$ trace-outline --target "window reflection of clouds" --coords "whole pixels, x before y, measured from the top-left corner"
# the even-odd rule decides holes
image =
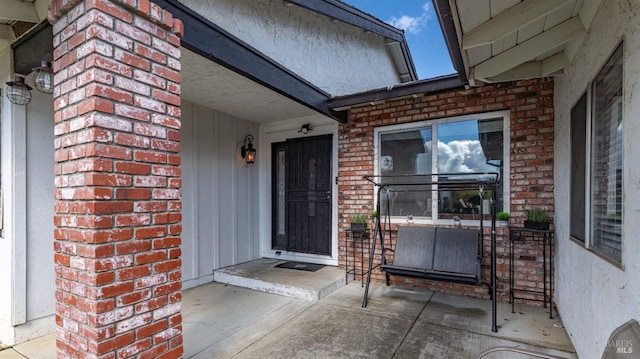
[[[461,173],[478,172],[495,171],[495,167],[486,164],[486,158],[479,140],[455,140],[447,143],[442,142],[438,142],[438,169],[440,173]]]
[[[404,130],[392,130],[380,134],[379,173],[383,175],[409,175],[413,174],[426,175],[432,173],[448,174],[450,179],[455,178],[455,173],[480,173],[499,172],[502,179],[504,151],[504,126],[502,117],[487,117],[482,119],[474,119],[459,121],[434,121],[422,128],[408,128]],[[392,216],[433,217],[432,209],[437,208],[436,218],[451,218],[455,215],[470,219],[477,219],[481,211],[479,204],[483,204],[482,214],[488,213],[488,204],[482,202],[477,191],[428,191],[432,187],[419,189],[400,186],[390,186],[391,191],[382,195],[383,213],[388,206]],[[503,209],[503,193],[497,193],[498,211]],[[400,179],[388,178],[388,182],[392,183]],[[436,157],[432,156],[432,150],[436,150]]]

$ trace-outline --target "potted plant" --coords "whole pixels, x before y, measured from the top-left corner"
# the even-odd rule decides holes
[[[611,224],[621,224],[622,220],[622,218],[620,214],[615,212],[611,212],[607,214],[607,222]]]
[[[498,221],[502,222],[506,222],[505,223],[507,226],[510,218],[510,214],[508,212],[502,211],[497,213],[497,217]]]
[[[550,218],[549,213],[543,210],[539,209],[529,209],[531,210],[525,210],[526,221],[525,219],[524,224],[525,228],[541,230],[549,230],[549,224]]]
[[[364,214],[355,214],[351,216],[351,230],[354,231],[364,231],[366,228],[367,220],[367,216]]]

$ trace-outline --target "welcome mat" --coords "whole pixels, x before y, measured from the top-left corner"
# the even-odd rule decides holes
[[[281,268],[299,270],[305,271],[314,272],[326,266],[325,265],[300,262],[293,261],[289,261],[277,265],[274,267]]]

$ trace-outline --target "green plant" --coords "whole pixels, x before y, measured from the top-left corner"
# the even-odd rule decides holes
[[[616,223],[621,223],[622,219],[622,218],[621,214],[615,212],[611,212],[607,214],[607,219],[609,222]]]
[[[501,221],[509,221],[510,217],[510,214],[507,212],[502,211],[497,213],[497,219]]]
[[[367,223],[367,215],[363,214],[355,214],[351,216],[351,223]]]
[[[376,218],[378,213],[376,210],[374,210],[371,212],[371,216],[374,218]]]
[[[527,220],[534,222],[547,223],[551,220],[550,219],[549,213],[543,210],[539,209],[531,209],[529,210],[525,210],[525,215]]]

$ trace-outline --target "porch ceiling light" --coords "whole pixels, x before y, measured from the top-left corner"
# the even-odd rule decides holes
[[[16,75],[14,81],[6,82],[6,95],[9,100],[14,104],[19,105],[25,105],[30,103],[32,97],[30,90],[33,89],[24,82],[24,77]]]
[[[54,88],[53,81],[53,77],[52,70],[50,62],[45,60],[41,60],[41,66],[33,69],[35,71],[34,80],[34,85],[36,89],[43,93],[49,94],[53,93]]]
[[[298,133],[305,134],[305,135],[309,132],[314,131],[310,128],[310,124],[303,124],[299,130],[298,129]]]
[[[256,157],[256,151],[253,147],[252,143],[253,139],[253,135],[247,135],[244,140],[244,144],[241,148],[241,154],[242,158],[244,158],[247,164],[250,164],[255,163]]]

